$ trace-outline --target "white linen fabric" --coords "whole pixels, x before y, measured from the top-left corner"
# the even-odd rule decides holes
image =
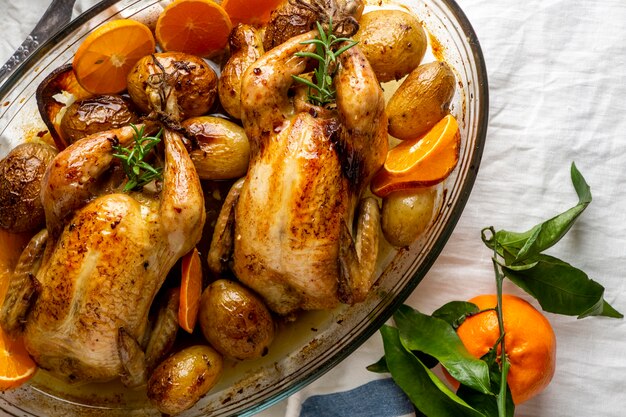
[[[478,35],[486,61],[490,88],[490,116],[487,142],[477,180],[462,217],[441,255],[407,302],[427,314],[450,300],[465,300],[475,295],[495,292],[490,252],[479,239],[482,227],[522,231],[574,205],[577,199],[569,178],[569,166],[574,160],[591,187],[594,200],[569,233],[550,253],[582,269],[606,287],[605,298],[619,311],[626,312],[626,200],[625,192],[626,175],[626,1],[620,0],[458,0]],[[516,416],[623,416],[626,399],[626,321],[594,317],[581,320],[548,314],[557,336],[557,370],[552,382],[543,393],[517,408]],[[373,374],[365,370],[365,366],[378,360],[383,352],[380,335],[376,334],[338,366],[299,392],[259,414],[264,417],[297,417],[301,415],[334,415],[318,400],[327,394],[348,393],[334,399],[338,416],[378,415],[351,405],[350,396],[363,399],[361,385],[377,380],[372,389],[390,389],[389,406],[378,400],[386,411],[405,400],[385,380],[389,376]],[[0,0],[3,35],[0,40],[0,61],[4,62],[30,31],[49,3],[45,0],[18,2]],[[75,10],[77,14],[94,4],[94,0],[78,0]],[[505,289],[537,304],[513,285],[506,285]],[[398,413],[407,413],[406,408],[400,407]]]

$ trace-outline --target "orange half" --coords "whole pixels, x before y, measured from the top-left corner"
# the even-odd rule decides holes
[[[10,389],[18,387],[33,377],[37,369],[37,365],[29,355],[21,338],[13,339],[4,333],[0,327],[0,391],[4,391]]]
[[[451,115],[447,115],[441,120],[429,131],[424,135],[413,140],[405,140],[395,147],[389,150],[384,164],[374,177],[371,183],[371,191],[379,197],[383,197],[394,191],[432,186],[444,180],[452,171],[458,163],[460,148],[460,131],[456,119]]]
[[[220,5],[210,0],[178,0],[169,4],[161,13],[157,21],[155,33],[158,44],[165,51],[173,51],[187,53],[199,56],[209,56],[226,47],[232,26],[231,19]]]
[[[155,52],[155,41],[151,31],[145,24],[129,19],[121,19],[104,23],[87,36],[76,52],[72,64],[77,80],[83,88],[94,94],[111,94],[125,91],[127,84],[127,75],[139,59]]]
[[[257,25],[267,23],[270,19],[271,12],[283,3],[286,0],[224,0],[221,5],[229,15],[234,24],[243,23]]]

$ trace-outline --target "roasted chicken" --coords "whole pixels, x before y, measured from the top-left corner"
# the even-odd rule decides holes
[[[251,159],[246,179],[233,187],[218,220],[209,256],[210,267],[218,272],[226,268],[232,248],[232,268],[237,278],[262,296],[273,311],[285,315],[301,310],[334,308],[339,302],[351,303],[363,300],[372,283],[378,250],[379,211],[374,199],[361,200],[362,194],[371,177],[383,163],[387,150],[386,118],[382,91],[368,62],[356,46],[339,55],[339,67],[334,79],[336,91],[336,110],[309,105],[304,98],[306,91],[301,88],[294,93],[292,76],[304,73],[311,59],[296,56],[296,52],[313,51],[314,45],[301,43],[316,38],[317,30],[292,38],[264,55],[245,72],[241,92],[242,122],[251,145]],[[353,237],[353,223],[358,227]]]

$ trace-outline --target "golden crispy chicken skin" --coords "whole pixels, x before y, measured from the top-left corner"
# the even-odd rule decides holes
[[[118,350],[118,333],[121,328],[138,341],[144,340],[150,305],[170,269],[181,256],[193,248],[199,240],[205,218],[203,198],[199,180],[180,136],[169,131],[164,134],[165,161],[162,190],[133,192],[126,194],[117,192],[100,194],[113,158],[112,145],[132,143],[133,131],[130,126],[93,135],[75,143],[59,154],[52,164],[44,179],[42,195],[49,231],[48,243],[37,276],[40,292],[27,319],[24,335],[28,351],[42,368],[71,381],[104,381],[116,378],[123,372]]]
[[[218,271],[224,267],[231,244],[233,270],[237,278],[261,295],[272,310],[280,314],[289,314],[298,310],[334,308],[339,302],[353,303],[363,300],[372,283],[377,255],[379,227],[379,212],[377,202],[371,198],[361,203],[361,194],[371,177],[382,164],[387,151],[386,118],[382,92],[374,74],[362,53],[355,47],[340,55],[340,66],[334,80],[337,93],[336,110],[329,110],[306,104],[296,95],[295,99],[288,93],[293,84],[292,76],[305,72],[309,59],[295,56],[296,51],[311,51],[314,46],[300,44],[317,36],[317,30],[293,38],[265,54],[248,69],[242,81],[241,107],[243,125],[251,145],[251,161],[245,181],[234,186],[218,221],[209,257],[211,268]],[[358,225],[355,234],[353,228],[355,215]],[[227,232],[234,222],[234,235]]]

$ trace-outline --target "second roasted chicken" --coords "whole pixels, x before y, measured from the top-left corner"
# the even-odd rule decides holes
[[[42,200],[46,217],[47,233],[38,234],[20,260],[20,267],[11,283],[2,311],[2,324],[7,332],[26,322],[23,335],[26,347],[39,366],[69,381],[107,381],[122,375],[124,370],[120,354],[120,332],[128,335],[139,344],[146,339],[149,309],[168,272],[178,259],[193,248],[200,238],[205,217],[203,197],[199,179],[180,135],[166,130],[164,137],[165,156],[162,186],[123,193],[115,186],[114,147],[130,145],[133,140],[133,128],[129,127],[98,133],[80,140],[58,154],[47,171],[42,184]],[[31,299],[32,306],[21,309],[20,302]],[[28,294],[29,287],[36,294]]]

